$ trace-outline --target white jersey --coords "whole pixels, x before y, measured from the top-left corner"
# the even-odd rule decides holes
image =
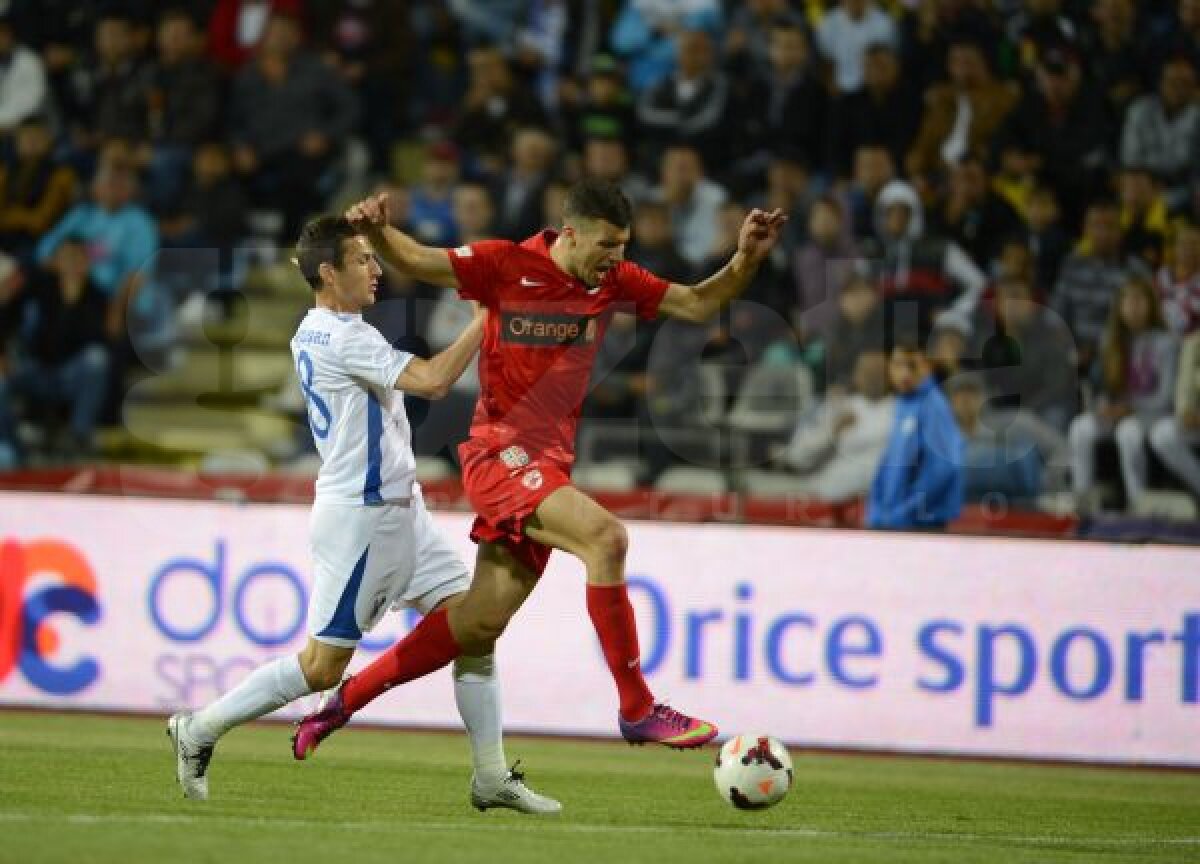
[[[403,393],[395,389],[396,380],[414,356],[392,348],[378,331],[356,314],[337,314],[323,307],[314,307],[304,318],[290,343],[301,388],[307,404],[309,423],[322,461],[316,483],[316,498],[339,499],[373,507],[413,497],[415,466],[410,425],[404,408]]]

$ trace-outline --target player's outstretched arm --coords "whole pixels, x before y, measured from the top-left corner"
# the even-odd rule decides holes
[[[363,200],[349,208],[345,214],[346,218],[366,236],[374,250],[388,263],[399,270],[422,282],[453,290],[458,288],[459,284],[445,249],[426,246],[391,225],[387,193],[382,193]]]
[[[428,399],[440,399],[446,396],[452,386],[462,375],[473,358],[481,343],[486,313],[477,303],[475,307],[474,315],[470,323],[450,346],[430,359],[413,358],[398,377],[394,388]]]
[[[741,294],[753,279],[762,261],[772,249],[787,218],[781,210],[765,211],[754,209],[747,216],[740,230],[738,248],[725,267],[702,282],[695,285],[671,284],[660,305],[660,314],[696,323],[706,321],[727,303]]]

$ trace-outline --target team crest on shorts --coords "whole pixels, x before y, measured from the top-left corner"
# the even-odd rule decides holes
[[[543,485],[543,476],[540,470],[535,468],[524,475],[521,481],[524,486],[530,490],[537,490]]]
[[[530,460],[528,453],[519,446],[513,445],[500,452],[499,457],[505,466],[511,469],[519,469],[529,464]]]

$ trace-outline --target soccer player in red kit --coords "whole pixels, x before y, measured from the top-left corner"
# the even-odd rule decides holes
[[[714,725],[656,702],[641,673],[635,618],[623,581],[628,537],[620,520],[570,483],[576,428],[598,348],[614,311],[624,308],[646,319],[661,315],[702,323],[744,290],[776,241],[785,218],[782,212],[751,211],[742,226],[737,249],[725,268],[697,285],[671,284],[622,258],[630,233],[630,204],[615,184],[585,179],[568,190],[561,233],[548,229],[520,244],[492,239],[449,250],[426,247],[389,225],[387,196],[373,196],[346,213],[386,261],[420,281],[452,289],[486,307],[488,318],[480,359],[481,393],[467,442],[460,447],[465,491],[477,516],[470,535],[479,544],[472,586],[458,605],[429,614],[410,634],[341,686],[324,708],[300,722],[293,753],[302,760],[356,711],[387,689],[430,673],[463,654],[486,655],[538,581],[555,547],[582,560],[587,572],[586,605],[619,695],[618,723],[622,735],[632,743],[656,742],[675,748],[700,747],[718,734]]]

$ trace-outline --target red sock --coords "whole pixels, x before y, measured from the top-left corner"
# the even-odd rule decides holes
[[[447,611],[443,609],[429,614],[404,638],[360,672],[347,680],[341,690],[344,707],[350,714],[358,710],[388,689],[424,676],[445,666],[458,657],[461,651],[450,630]]]
[[[639,645],[635,618],[628,596],[625,583],[614,585],[598,585],[588,584],[586,596],[587,609],[601,644],[606,661],[618,690],[621,716],[628,720],[639,720],[649,713],[653,705],[653,697],[641,672]]]

